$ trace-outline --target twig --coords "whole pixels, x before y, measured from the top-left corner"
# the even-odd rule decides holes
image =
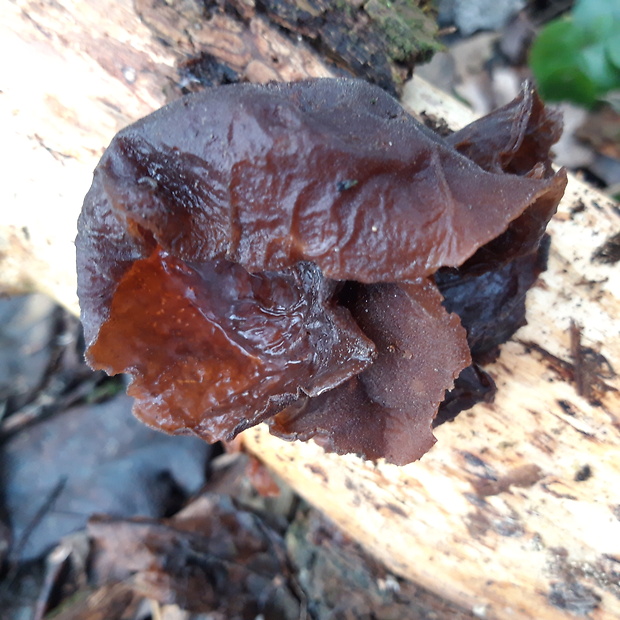
[[[56,501],[64,489],[68,480],[68,476],[63,476],[51,491],[44,502],[37,511],[25,529],[22,535],[13,550],[12,555],[16,557],[20,555],[34,531],[45,517],[47,513],[51,511]]]

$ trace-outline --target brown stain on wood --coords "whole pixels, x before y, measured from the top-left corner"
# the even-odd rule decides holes
[[[510,492],[511,487],[527,488],[532,486],[542,479],[545,475],[541,468],[535,464],[525,464],[512,469],[506,474],[494,480],[486,478],[472,480],[472,485],[479,497],[486,497],[506,492]]]
[[[393,503],[387,503],[386,505],[385,503],[385,508],[394,514],[400,517],[407,518],[408,518],[408,516],[407,512],[395,504]]]
[[[534,352],[538,353],[546,367],[557,375],[559,379],[568,382],[572,381],[574,370],[572,364],[549,352],[536,342],[528,341],[518,341],[524,347],[527,354]]]
[[[605,356],[591,347],[584,346],[582,342],[582,328],[574,319],[570,325],[569,331],[571,362],[552,354],[537,343],[529,341],[519,341],[527,352],[537,352],[549,370],[553,372],[559,380],[574,384],[577,393],[587,399],[591,405],[600,407],[606,393],[619,391],[609,383],[617,377],[615,370]]]
[[[620,231],[607,239],[600,247],[596,249],[592,256],[591,261],[599,263],[613,265],[620,261]]]
[[[520,538],[524,536],[526,532],[525,527],[517,512],[509,508],[501,509],[489,503],[483,499],[476,503],[476,509],[472,512],[468,513],[465,519],[465,523],[468,531],[473,538],[481,541],[491,533],[501,537],[512,538]],[[483,541],[486,546],[495,546],[491,539],[486,539]]]
[[[313,474],[317,476],[322,480],[324,484],[329,484],[329,478],[327,474],[324,469],[320,466],[311,462],[310,464],[305,464],[305,467]]]
[[[598,405],[603,394],[607,391],[617,391],[614,387],[608,385],[604,380],[615,378],[616,374],[608,360],[601,354],[590,347],[584,346],[582,342],[582,328],[577,322],[571,321],[569,332],[570,336],[570,348],[573,361],[572,369],[573,373],[573,380],[578,394],[588,400],[591,404]]]

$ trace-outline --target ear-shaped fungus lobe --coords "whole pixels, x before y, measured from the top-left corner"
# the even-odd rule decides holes
[[[224,260],[198,264],[185,263],[158,249],[151,256],[135,262],[120,282],[112,302],[110,318],[101,328],[98,340],[90,347],[89,356],[108,371],[130,373],[134,376],[128,392],[137,400],[133,411],[145,422],[171,432],[191,431],[212,442],[222,438],[228,439],[296,399],[300,390],[309,395],[320,394],[363,370],[373,360],[375,347],[351,319],[348,312],[330,301],[333,288],[313,265],[305,262],[281,273],[268,272],[252,275],[238,265]]]
[[[463,331],[441,307],[439,294],[429,277],[442,267],[458,267],[502,235],[510,235],[511,222],[536,221],[556,206],[566,181],[543,164],[519,174],[506,174],[493,163],[480,165],[459,140],[463,155],[415,121],[383,90],[358,80],[317,80],[288,84],[226,86],[180,99],[117,134],[98,166],[78,224],[78,288],[91,366],[132,374],[131,393],[137,398],[136,413],[146,422],[172,432],[195,432],[211,441],[230,436],[282,410],[273,428],[281,434],[310,436],[315,430],[329,448],[404,463],[417,457],[433,443],[429,427],[444,393],[469,360]],[[528,224],[513,235],[524,248],[531,242],[520,234],[537,228]],[[519,121],[522,136],[532,123]],[[521,145],[510,129],[508,143]]]
[[[432,418],[444,396],[445,390],[471,361],[464,331],[456,315],[447,313],[442,304],[442,297],[430,281],[414,284],[383,284],[350,286],[347,305],[365,334],[371,338],[377,347],[377,359],[369,368],[338,387],[315,398],[301,399],[269,420],[271,431],[278,436],[291,439],[316,437],[317,441],[330,450],[341,453],[356,452],[371,460],[384,457],[390,462],[401,465],[416,460],[432,447],[435,440],[431,431]]]
[[[485,170],[499,174],[505,173],[530,178],[547,179],[551,181],[548,191],[541,195],[523,210],[521,214],[511,222],[504,232],[483,246],[459,268],[460,274],[473,274],[495,269],[511,260],[537,251],[539,244],[563,194],[567,182],[565,170],[554,172],[550,155],[551,146],[560,138],[562,127],[562,121],[559,112],[545,109],[536,92],[526,83],[515,100],[446,138],[449,143]]]
[[[439,269],[434,277],[445,299],[444,304],[447,309],[458,314],[466,330],[474,364],[457,378],[454,389],[447,393],[434,424],[453,418],[459,411],[469,408],[478,401],[491,399],[496,391],[493,379],[476,364],[491,362],[498,355],[498,345],[508,340],[517,329],[525,324],[525,294],[546,266],[550,238],[543,233],[563,194],[566,178],[564,170],[554,173],[550,156],[550,147],[560,138],[562,122],[558,113],[545,108],[534,90],[527,83],[515,100],[448,137],[447,141],[487,171],[553,179],[554,184],[550,191],[526,208],[520,216],[511,222],[506,231],[480,249],[460,267]]]
[[[504,172],[521,176],[526,176],[536,169],[541,168],[543,177],[547,178],[554,175],[550,153],[551,148],[560,138],[562,131],[562,120],[559,112],[545,108],[537,93],[530,84],[525,83],[520,93],[513,101],[483,117],[447,137],[446,141],[459,152],[465,155],[484,169],[491,172],[500,173]]]

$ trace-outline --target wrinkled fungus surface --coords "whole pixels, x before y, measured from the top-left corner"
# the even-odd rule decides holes
[[[101,159],[80,216],[77,241],[78,285],[90,365],[110,373],[129,372],[135,414],[146,423],[172,433],[194,433],[210,441],[233,438],[238,432],[267,419],[273,434],[289,439],[315,439],[329,450],[402,464],[416,460],[433,445],[432,420],[444,420],[494,393],[492,379],[479,368],[523,322],[525,292],[545,265],[544,230],[564,191],[565,173],[552,171],[548,150],[560,135],[560,123],[527,87],[514,102],[444,140],[420,124],[379,88],[357,80],[325,79],[285,84],[223,86],[180,99],[118,133]]]

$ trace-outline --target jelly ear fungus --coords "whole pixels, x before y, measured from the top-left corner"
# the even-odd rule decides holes
[[[229,438],[266,419],[273,433],[287,439],[315,439],[329,450],[402,464],[416,460],[433,445],[432,425],[439,409],[444,419],[492,393],[492,380],[478,367],[523,321],[524,293],[544,267],[544,230],[564,191],[566,174],[552,170],[548,151],[561,132],[560,119],[545,109],[528,85],[514,102],[444,140],[417,122],[381,89],[358,80],[321,79],[285,84],[220,86],[180,99],[119,132],[99,162],[79,220],[77,241],[78,286],[89,363],[110,373],[130,373],[135,414],[146,423],[171,433],[196,434],[211,442]]]

